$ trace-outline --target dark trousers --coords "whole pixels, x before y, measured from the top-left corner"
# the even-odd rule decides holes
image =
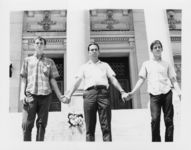
[[[45,129],[47,125],[49,108],[52,96],[51,94],[45,96],[39,95],[34,95],[28,94],[27,97],[29,96],[33,98],[33,101],[29,102],[25,105],[23,105],[23,117],[22,122],[23,136],[23,140],[26,141],[31,141],[31,133],[34,126],[34,122],[37,114],[37,118],[36,123],[37,131],[36,140],[39,141],[43,141],[44,139]]]
[[[165,141],[168,142],[173,141],[173,134],[174,130],[173,119],[174,113],[172,101],[172,92],[171,90],[166,94],[154,95],[150,94],[150,104],[151,116],[152,120],[151,121],[152,137],[152,141],[155,142],[159,142],[161,141],[160,130],[160,122],[161,108],[162,108],[164,115],[164,120],[166,129],[165,132]]]
[[[111,128],[111,108],[110,103],[111,103],[108,97],[109,97],[109,94],[107,89],[91,89],[93,90],[85,91],[85,92],[83,96],[84,98],[84,112],[86,127],[86,141],[95,141],[95,137],[96,119],[97,113],[98,111],[99,119],[100,123],[103,137],[103,141],[112,141]]]

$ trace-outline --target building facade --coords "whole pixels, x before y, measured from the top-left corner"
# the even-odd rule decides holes
[[[138,78],[138,73],[143,62],[149,59],[149,49],[147,27],[146,28],[147,23],[145,17],[144,9],[93,9],[82,12],[73,12],[65,10],[54,10],[32,11],[23,11],[11,12],[10,17],[10,84],[9,112],[20,112],[22,106],[19,100],[20,94],[20,72],[22,63],[25,57],[33,54],[33,38],[37,36],[43,36],[47,41],[47,45],[45,50],[45,54],[54,60],[58,69],[60,76],[57,80],[59,87],[63,94],[70,86],[72,82],[72,78],[79,68],[79,66],[88,60],[87,49],[88,42],[97,42],[100,46],[101,56],[100,54],[100,59],[109,63],[117,75],[117,78],[126,91],[130,91],[134,86]],[[180,85],[181,83],[181,10],[165,10],[166,20],[161,21],[166,22],[166,28],[169,34],[168,36],[172,50],[169,50],[173,57],[173,64],[177,73],[177,79]],[[140,90],[128,103],[123,103],[118,92],[110,85],[112,109],[129,109],[146,108],[149,98],[146,90],[148,85],[144,84]],[[64,111],[61,104],[54,94],[51,106],[50,111]],[[78,91],[74,95],[72,99],[77,100],[82,99],[83,84]],[[81,103],[76,107],[82,107]]]

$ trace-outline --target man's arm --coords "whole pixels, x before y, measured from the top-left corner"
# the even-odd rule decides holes
[[[120,84],[116,78],[115,76],[112,76],[110,79],[111,82],[118,91],[123,92],[124,92],[124,91]]]
[[[62,100],[62,95],[59,88],[58,87],[57,83],[55,79],[56,78],[52,78],[50,79],[51,87],[52,85],[54,92],[55,90],[56,95],[61,102]]]
[[[123,89],[118,81],[115,76],[111,76],[113,77],[110,77],[110,80],[111,82],[117,90],[121,93],[121,97],[124,102],[125,102],[126,99],[128,95]]]
[[[65,96],[68,100],[68,104],[69,103],[73,94],[78,88],[82,80],[80,77],[76,77],[74,82],[72,86]]]
[[[138,89],[140,89],[140,88],[143,84],[145,80],[145,78],[141,77],[140,76],[135,86],[131,92],[129,92],[129,97],[131,97],[135,94]]]
[[[170,79],[171,83],[172,83],[174,88],[178,95],[181,101],[181,91],[179,87],[178,83],[175,77],[174,77]]]
[[[170,80],[172,85],[173,85],[174,88],[177,93],[178,97],[179,95],[180,101],[181,99],[181,91],[179,87],[178,83],[176,79],[176,75],[175,71],[171,65],[170,65],[168,69],[168,73],[169,77]]]
[[[24,105],[25,103],[26,94],[25,96],[26,89],[26,78],[22,77],[21,78],[21,83],[20,96],[20,102],[21,100]]]

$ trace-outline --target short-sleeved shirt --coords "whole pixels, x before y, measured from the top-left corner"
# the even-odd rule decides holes
[[[115,73],[110,66],[106,63],[99,60],[97,63],[93,63],[91,60],[89,61],[81,67],[79,71],[76,75],[76,77],[78,77],[84,80],[84,90],[85,90],[90,87],[93,86],[99,85],[103,85],[107,87],[107,88],[109,87],[108,78],[112,78],[111,77],[116,75]]]
[[[172,87],[172,85],[170,79],[177,77],[172,67],[169,63],[162,60],[161,61],[149,60],[144,62],[141,69],[139,73],[139,76],[146,79],[147,77],[148,83],[148,87],[147,91],[152,94],[155,95],[166,94]]]
[[[21,77],[26,78],[27,85],[26,87],[26,91],[24,92],[28,92],[35,95],[47,95],[51,93],[52,91],[50,83],[50,79],[59,77],[59,74],[57,69],[53,60],[49,58],[47,58],[43,55],[42,57],[38,59],[35,55],[31,56],[30,56],[24,59],[24,62],[21,69],[21,74],[20,72]]]

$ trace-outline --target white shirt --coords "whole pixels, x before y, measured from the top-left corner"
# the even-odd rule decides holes
[[[109,87],[108,78],[112,78],[111,77],[116,75],[115,73],[108,64],[99,60],[97,63],[94,63],[90,60],[80,68],[79,72],[77,73],[76,77],[82,78],[84,81],[84,90],[92,86],[100,85],[104,85],[108,88]]]
[[[172,83],[171,85],[170,79],[174,77],[175,78],[176,78],[176,74],[173,69],[168,62],[162,61],[164,60],[158,61],[153,60],[149,60],[144,62],[141,69],[139,73],[139,76],[144,78],[148,80],[148,87],[147,91],[152,94],[154,95],[165,94],[172,88]]]

